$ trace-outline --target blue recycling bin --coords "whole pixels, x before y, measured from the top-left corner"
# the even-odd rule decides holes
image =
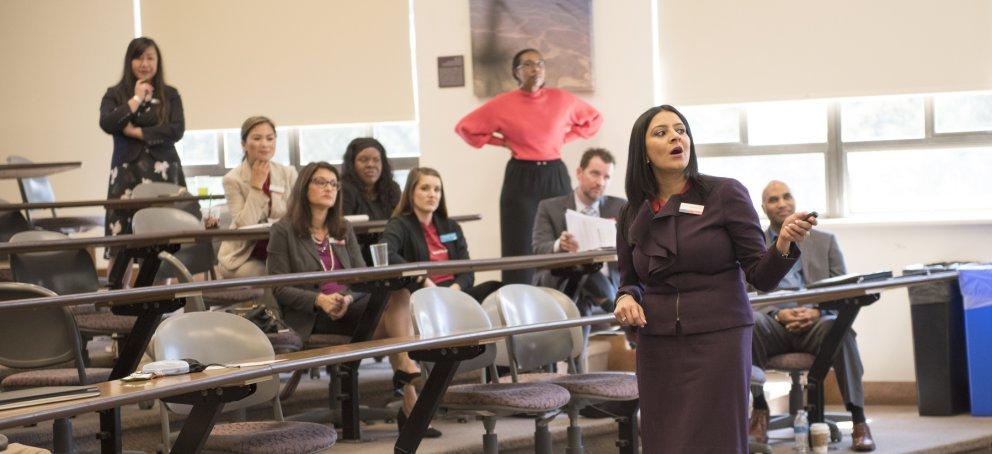
[[[970,386],[971,408],[972,416],[992,416],[992,265],[964,265],[959,268],[959,283],[963,299],[966,345]]]

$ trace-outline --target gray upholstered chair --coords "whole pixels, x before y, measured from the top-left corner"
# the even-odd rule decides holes
[[[254,324],[237,315],[217,311],[187,313],[168,318],[158,328],[153,338],[151,351],[155,360],[191,358],[205,364],[233,364],[244,361],[256,361],[274,358],[274,352],[268,339]],[[306,453],[321,452],[331,447],[336,440],[337,434],[333,427],[313,423],[284,421],[278,394],[279,382],[277,374],[270,380],[258,384],[255,393],[241,400],[225,404],[225,413],[272,402],[275,421],[259,421],[239,422],[216,425],[205,443],[204,452],[215,453]],[[163,403],[162,411],[163,442],[167,452],[170,442],[167,410],[187,415],[191,408],[186,405]]]
[[[636,433],[636,417],[638,393],[637,382],[634,374],[617,372],[561,374],[553,373],[533,373],[519,374],[519,371],[540,371],[560,361],[569,361],[572,365],[570,369],[575,370],[575,342],[579,343],[580,348],[584,347],[580,326],[578,338],[574,334],[575,329],[566,329],[525,334],[511,337],[507,343],[511,369],[515,381],[523,383],[554,383],[568,390],[572,396],[566,408],[570,421],[568,432],[568,452],[577,454],[584,452],[581,436],[581,428],[578,423],[579,410],[587,406],[605,402],[630,402],[627,424],[635,424],[626,431],[621,427],[620,434]],[[562,294],[560,298],[556,298],[546,289],[528,285],[515,284],[502,287],[496,291],[500,317],[507,326],[517,326],[567,320],[566,307],[575,307],[574,303]],[[617,444],[623,449],[635,451],[629,444],[637,439],[621,439],[624,443]]]
[[[474,415],[483,421],[486,432],[483,436],[483,451],[488,454],[493,454],[499,451],[497,436],[494,431],[497,417],[512,415],[525,415],[535,419],[535,451],[541,453],[551,453],[551,439],[546,424],[567,405],[571,397],[565,388],[551,383],[484,383],[451,386],[441,400],[439,410],[444,413],[453,414]],[[433,287],[417,290],[411,297],[411,306],[415,332],[422,337],[437,337],[468,330],[492,329],[492,324],[476,300],[463,292],[445,287]],[[495,349],[490,344],[483,355],[460,363],[458,371],[464,372],[488,367],[495,378]]]
[[[135,234],[156,233],[164,233],[182,231],[196,231],[205,229],[199,217],[181,209],[169,207],[149,207],[137,211],[132,219],[132,229]],[[194,275],[204,273],[211,278],[215,278],[214,267],[216,263],[216,255],[213,249],[212,242],[197,242],[190,244],[184,244],[174,255],[185,264],[188,271]],[[176,277],[177,271],[167,264],[163,264],[156,275],[156,280],[162,280]]]
[[[803,376],[812,365],[816,357],[812,354],[800,352],[793,352],[770,357],[766,365],[767,369],[785,372],[790,376],[791,384],[789,395],[789,412],[785,414],[773,415],[769,418],[768,430],[774,430],[793,427],[796,413],[805,406],[805,399],[804,386],[802,382]],[[830,429],[832,442],[838,442],[841,438],[841,432],[835,423],[851,420],[850,415],[831,413],[826,415],[825,421]]]
[[[132,227],[135,234],[203,230],[203,226],[195,216],[177,208],[151,207],[137,211],[132,220]],[[216,258],[211,242],[198,242],[193,244],[185,245],[173,255],[184,267],[185,271],[180,271],[175,265],[175,261],[164,261],[156,275],[156,281],[171,278],[179,278],[184,272],[193,275],[204,273],[212,276]],[[264,293],[262,289],[244,288],[204,293],[203,302],[207,308],[214,306],[225,306],[256,301],[262,298]]]
[[[99,227],[103,227],[105,218],[101,215],[85,216],[74,216],[70,217],[58,216],[56,209],[51,208],[51,218],[32,218],[30,210],[25,210],[27,220],[30,224],[46,230],[69,231]],[[54,190],[46,176],[31,178],[21,178],[17,179],[22,198],[25,203],[34,203],[55,202]],[[13,164],[31,164],[32,160],[19,156],[9,156],[7,162]]]
[[[83,347],[73,317],[65,307],[48,306],[43,308],[4,311],[0,319],[0,365],[11,368],[29,370],[9,375],[0,382],[0,389],[6,390],[48,386],[69,386],[84,385],[107,381],[112,369],[84,368],[82,352]],[[29,298],[57,296],[54,292],[39,286],[25,283],[0,283],[0,302]],[[55,452],[74,452],[70,419],[57,419],[53,427]],[[70,368],[55,368],[70,363],[74,365]],[[41,339],[45,342],[30,341]]]
[[[99,280],[93,259],[87,251],[83,249],[11,254],[10,261],[13,281],[38,285],[61,295],[95,292],[100,289]],[[69,309],[75,319],[76,326],[83,338],[83,347],[92,337],[104,335],[112,337],[117,341],[129,334],[137,317],[115,315],[105,308],[98,309],[93,305],[73,306]],[[31,230],[12,235],[10,242],[25,242],[59,240],[67,239],[66,235],[56,232],[41,230]],[[84,348],[84,360],[88,359]]]

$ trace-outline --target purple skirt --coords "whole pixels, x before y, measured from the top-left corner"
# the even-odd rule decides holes
[[[751,367],[751,346],[752,326],[745,326],[707,333],[675,336],[639,335],[636,354],[641,416],[640,435],[644,453],[748,453],[747,413]]]

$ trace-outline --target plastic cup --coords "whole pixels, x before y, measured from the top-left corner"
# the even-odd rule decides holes
[[[378,243],[370,245],[370,250],[374,268],[375,267],[381,267],[389,265],[388,254],[388,243]]]

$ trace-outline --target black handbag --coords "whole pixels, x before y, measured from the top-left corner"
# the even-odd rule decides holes
[[[276,333],[281,329],[287,328],[282,321],[277,318],[271,310],[262,305],[254,305],[241,315],[260,328],[263,333]]]

